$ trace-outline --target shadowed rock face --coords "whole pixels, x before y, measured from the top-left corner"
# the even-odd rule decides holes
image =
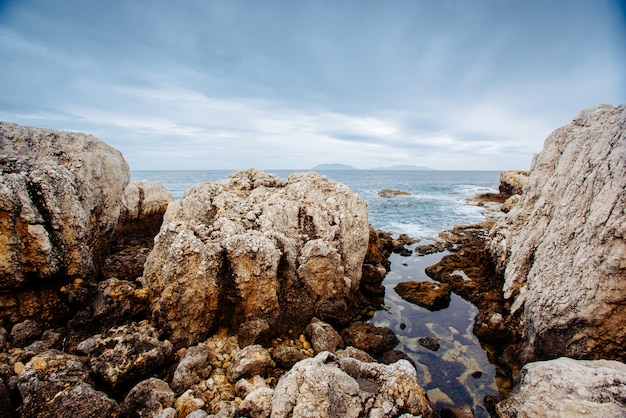
[[[626,317],[626,104],[618,107],[602,106],[581,112],[571,124],[555,130],[546,140],[542,152],[535,156],[528,179],[518,205],[497,222],[490,235],[490,253],[499,272],[504,274],[504,296],[512,301],[512,313],[523,309],[525,319],[523,356],[525,361],[558,357],[626,359],[626,328],[622,327]]]
[[[152,291],[153,319],[177,347],[198,342],[219,324],[238,329],[240,324],[257,319],[267,320],[274,333],[282,332],[293,326],[303,328],[313,316],[336,323],[348,321],[353,305],[358,301],[363,262],[367,250],[369,231],[366,203],[344,186],[314,173],[293,174],[284,182],[275,176],[251,169],[233,174],[229,179],[195,186],[168,207],[166,218],[146,263],[143,282]]]

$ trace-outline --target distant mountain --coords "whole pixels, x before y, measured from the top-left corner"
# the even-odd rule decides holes
[[[358,169],[352,166],[343,164],[333,163],[331,164],[321,164],[316,166],[311,169],[313,170],[358,170]]]
[[[415,170],[432,170],[431,168],[423,166],[409,165],[393,165],[395,166],[383,167],[378,167],[371,169],[374,170],[408,170],[406,171]]]

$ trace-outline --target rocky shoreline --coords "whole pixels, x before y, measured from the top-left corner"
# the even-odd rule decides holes
[[[129,169],[122,155],[93,136],[0,123],[0,416],[63,416],[70,409],[78,416],[152,416],[165,417],[242,416],[257,417],[318,416],[435,417],[438,413],[417,381],[417,372],[409,357],[394,350],[398,341],[391,330],[355,320],[384,294],[383,280],[389,270],[389,253],[404,251],[410,237],[395,238],[368,225],[366,204],[346,187],[312,173],[296,174],[285,180],[257,170],[241,171],[222,181],[194,186],[175,202],[161,185],[129,181]],[[503,172],[500,195],[478,197],[478,205],[494,199],[508,213],[488,223],[443,232],[441,241],[415,249],[427,253],[446,248],[453,251],[427,270],[428,275],[443,284],[427,290],[451,289],[479,307],[474,329],[502,374],[519,379],[509,399],[489,399],[493,414],[504,417],[522,416],[533,411],[554,411],[555,416],[626,416],[626,378],[623,329],[625,268],[626,107],[603,106],[582,112],[571,125],[555,130],[534,162],[524,186],[524,172]],[[443,410],[441,416],[472,416],[466,407]],[[581,382],[571,371],[598,377]],[[545,384],[554,399],[545,402]]]

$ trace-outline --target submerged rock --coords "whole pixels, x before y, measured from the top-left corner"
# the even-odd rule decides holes
[[[447,308],[450,302],[451,292],[451,286],[445,283],[423,282],[410,281],[399,283],[394,289],[401,297],[411,303],[419,305],[433,311],[439,310]]]
[[[152,293],[152,318],[178,348],[201,341],[220,323],[237,330],[243,322],[259,319],[266,320],[276,335],[292,327],[304,328],[313,316],[336,322],[348,322],[359,299],[360,280],[369,236],[366,203],[345,186],[313,173],[292,174],[285,183],[276,176],[252,169],[233,174],[226,180],[198,185],[187,191],[181,199],[170,204],[166,214],[166,220],[155,240],[155,246],[146,263],[143,281]]]
[[[626,365],[620,362],[603,360],[589,361],[560,358],[555,360],[527,364],[522,368],[519,385],[511,397],[497,404],[496,409],[498,417],[538,416],[581,417],[595,416],[600,417],[626,417]]]
[[[523,311],[524,323],[523,360],[528,361],[566,356],[591,359],[604,358],[623,360],[626,356],[626,328],[621,325],[626,321],[626,186],[626,104],[616,107],[605,105],[580,112],[571,124],[555,130],[546,140],[542,151],[535,157],[519,204],[497,222],[490,235],[490,253],[498,271],[504,275],[503,295],[512,302],[511,313]]]

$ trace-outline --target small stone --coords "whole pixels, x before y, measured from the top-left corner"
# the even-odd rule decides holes
[[[430,337],[426,337],[424,338],[420,338],[418,339],[418,343],[422,346],[432,351],[437,351],[440,349],[440,345],[437,339]]]
[[[482,371],[476,371],[471,374],[474,379],[478,379],[482,377],[483,373]]]

